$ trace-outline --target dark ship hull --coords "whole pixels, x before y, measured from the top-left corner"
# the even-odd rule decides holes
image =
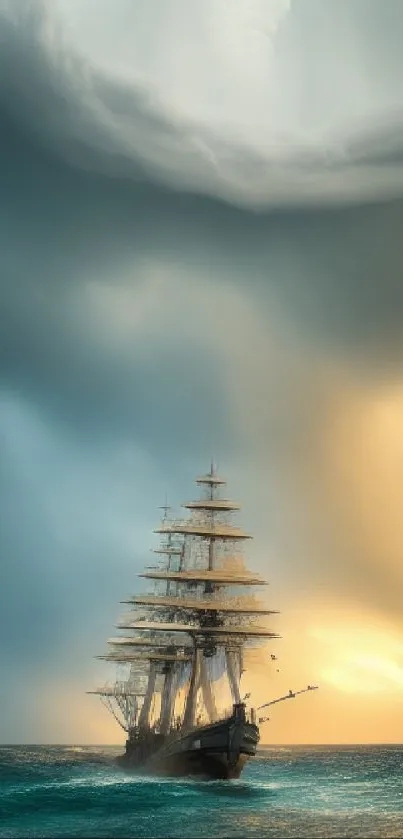
[[[257,745],[259,741],[259,728],[254,724],[246,720],[244,704],[235,705],[231,717],[203,727],[198,727],[187,733],[178,732],[165,736],[152,733],[131,737],[126,741],[126,753],[118,758],[118,762],[123,768],[140,772],[173,777],[197,776],[209,779],[235,779],[239,777],[247,761],[256,754]]]

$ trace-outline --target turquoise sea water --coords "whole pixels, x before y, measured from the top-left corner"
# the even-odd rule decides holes
[[[0,837],[121,837],[197,839],[217,837],[324,837],[403,837],[403,746],[341,747],[276,747],[263,749],[259,757],[252,760],[239,781],[162,780],[150,777],[133,777],[115,766],[112,758],[122,750],[109,747],[9,746],[0,748]]]

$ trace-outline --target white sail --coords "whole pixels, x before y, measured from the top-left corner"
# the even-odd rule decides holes
[[[219,647],[214,655],[208,658],[205,658],[207,673],[208,678],[212,683],[217,681],[222,678],[222,677],[226,671],[226,662],[225,647]]]

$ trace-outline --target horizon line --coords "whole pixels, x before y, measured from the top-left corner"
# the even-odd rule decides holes
[[[331,748],[338,747],[389,746],[399,746],[403,747],[403,741],[368,741],[364,742],[343,742],[299,743],[263,743],[259,744],[258,748],[296,748],[300,747],[304,748],[323,747]],[[53,742],[38,742],[0,743],[0,748],[33,747],[62,747],[66,748],[83,747],[122,748],[123,743],[91,743],[74,741],[69,743]]]

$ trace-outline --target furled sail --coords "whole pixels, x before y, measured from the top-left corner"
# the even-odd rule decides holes
[[[146,606],[162,607],[167,606],[175,607],[177,609],[182,609],[202,611],[207,611],[211,610],[225,612],[253,614],[277,614],[278,612],[271,610],[260,604],[253,598],[242,598],[227,600],[223,598],[218,599],[210,597],[209,599],[193,598],[181,596],[169,596],[171,597],[156,595],[136,595],[127,600],[121,602]]]
[[[189,634],[206,635],[234,635],[248,637],[259,637],[276,638],[281,637],[267,628],[267,627],[243,624],[236,625],[228,624],[223,626],[215,625],[208,625],[204,626],[196,623],[174,623],[147,621],[146,620],[129,623],[118,624],[118,628],[125,629],[131,629],[147,631],[178,632]]]
[[[159,570],[141,574],[138,576],[157,581],[174,581],[180,583],[195,583],[210,582],[217,586],[234,586],[232,585],[257,586],[266,585],[266,583],[261,577],[251,574],[233,574],[227,573],[223,570],[212,570],[208,571],[200,569],[199,570],[171,571]]]

